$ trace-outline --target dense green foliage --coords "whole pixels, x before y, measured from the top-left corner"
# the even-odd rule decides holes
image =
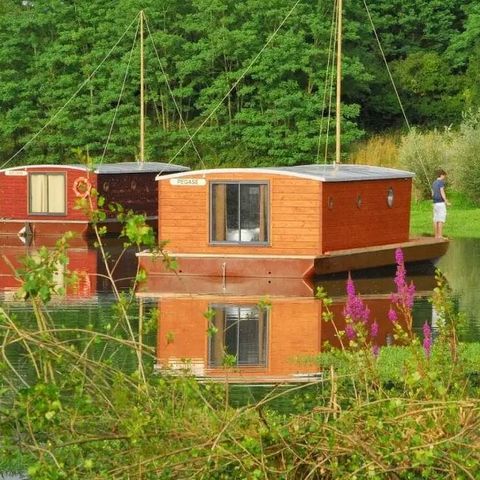
[[[324,353],[315,359],[325,374],[313,384],[273,390],[264,398],[236,408],[229,403],[229,385],[198,383],[193,377],[156,375],[151,370],[153,351],[141,342],[148,324],[132,314],[132,304],[122,296],[111,324],[70,328],[56,323],[47,313],[41,300],[45,292],[29,287],[30,299],[36,307],[32,317],[13,320],[7,312],[0,310],[0,350],[3,360],[0,374],[0,466],[11,457],[10,467],[23,464],[32,480],[79,479],[293,479],[393,478],[472,479],[480,468],[480,410],[479,391],[480,352],[477,345],[460,345],[456,332],[459,320],[441,274],[432,299],[437,313],[437,337],[433,346],[426,332],[422,343],[411,330],[411,303],[413,291],[406,282],[404,265],[398,250],[396,282],[397,290],[392,297],[392,306],[398,314],[395,329],[395,346],[373,351],[374,335],[365,305],[349,279],[346,324],[354,330],[338,332],[344,347]],[[32,278],[53,279],[52,262],[64,254],[62,242],[57,252],[40,257],[34,265],[28,260],[19,275],[26,284]],[[118,369],[112,357],[122,349],[132,352],[134,369]],[[324,321],[335,321],[328,308],[332,301],[319,292]],[[12,349],[23,352],[21,364],[13,360]],[[283,410],[275,407],[283,397]],[[52,282],[48,282],[51,293],[56,293]]]
[[[460,193],[471,203],[480,205],[480,180],[477,174],[480,166],[478,154],[480,143],[480,110],[475,112],[471,111],[465,114],[459,128],[455,130],[447,128],[442,131],[434,130],[427,132],[423,132],[413,129],[406,135],[402,137],[398,155],[398,164],[403,167],[416,173],[415,182],[417,192],[423,198],[431,198],[431,184],[436,177],[438,168],[442,168],[447,171],[447,183],[449,189],[453,189]]]
[[[73,149],[80,148],[96,160],[113,161],[133,159],[138,155],[139,92],[138,45],[132,50],[138,26],[138,11],[145,8],[147,23],[145,34],[146,68],[147,160],[170,160],[195,166],[285,164],[310,163],[324,157],[325,143],[331,143],[333,134],[326,136],[327,119],[335,113],[328,107],[331,73],[328,69],[333,1],[298,2],[283,0],[189,0],[177,2],[171,0],[119,1],[1,0],[0,9],[0,161],[12,164],[49,162],[64,163],[75,161]],[[464,109],[479,106],[478,65],[480,10],[474,1],[379,0],[368,7],[411,123],[424,126],[444,125],[458,122]],[[344,15],[343,108],[343,142],[346,147],[365,132],[380,131],[405,124],[371,28],[363,1],[346,2]],[[193,132],[196,149],[187,141]]]

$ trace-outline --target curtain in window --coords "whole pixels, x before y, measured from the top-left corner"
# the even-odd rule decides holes
[[[267,184],[229,183],[212,185],[211,214],[211,240],[219,242],[223,241],[244,243],[251,242],[268,242],[267,209]]]

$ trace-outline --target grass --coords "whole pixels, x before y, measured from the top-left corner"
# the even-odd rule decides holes
[[[450,238],[480,238],[480,208],[476,206],[463,195],[457,192],[449,191],[447,194],[451,205],[448,209],[447,220],[444,229],[444,235]],[[422,200],[412,202],[411,219],[411,233],[414,235],[432,235],[433,231],[432,216],[432,202],[429,200]]]

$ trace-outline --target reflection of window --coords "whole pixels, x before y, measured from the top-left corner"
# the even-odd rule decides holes
[[[217,332],[209,337],[209,356],[208,361],[209,365],[215,367],[222,366],[224,355],[227,354],[235,356],[237,366],[265,366],[267,362],[268,310],[260,309],[256,306],[218,305],[211,307],[215,313],[211,321]]]
[[[29,212],[33,214],[65,214],[66,210],[65,201],[65,175],[62,173],[47,174],[47,173],[38,174],[37,173],[29,175],[29,188],[30,192],[29,201]]]
[[[212,242],[247,243],[268,243],[267,202],[267,184],[253,183],[213,183],[211,190],[211,226],[210,237]]]

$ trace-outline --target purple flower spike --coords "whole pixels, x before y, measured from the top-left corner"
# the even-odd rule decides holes
[[[351,297],[355,296],[355,287],[350,275],[349,276],[347,282],[346,290],[349,297]]]
[[[432,331],[430,326],[426,321],[423,327],[424,340],[423,338],[423,346],[426,357],[430,357],[432,345]]]
[[[380,349],[381,348],[377,345],[376,344],[372,345],[372,354],[376,357],[378,357]]]
[[[370,313],[369,307],[365,305],[359,295],[356,294],[355,287],[353,281],[349,275],[346,288],[347,292],[347,301],[343,313],[345,318],[350,318],[354,322],[363,321],[361,322],[367,323]]]
[[[403,251],[399,248],[397,248],[395,252],[395,258],[397,265],[402,265],[404,262],[404,258]]]
[[[356,337],[356,332],[352,324],[347,324],[345,328],[345,333],[348,339],[351,340],[355,339]]]
[[[376,321],[371,324],[370,333],[371,337],[373,338],[377,336],[378,335],[379,327],[378,323]]]
[[[398,316],[396,311],[391,307],[390,308],[388,314],[388,318],[392,323],[396,323],[398,319]]]

